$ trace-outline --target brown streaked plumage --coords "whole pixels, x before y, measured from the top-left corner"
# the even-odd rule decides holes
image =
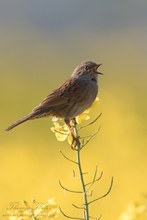
[[[102,64],[97,64],[93,62],[89,61],[86,61],[77,66],[73,73],[72,73],[71,77],[60,86],[49,94],[38,106],[33,109],[31,113],[30,113],[14,123],[5,130],[8,131],[12,129],[22,123],[26,121],[38,118],[50,116],[56,116],[64,119],[65,122],[68,126],[70,130],[70,120],[74,118],[81,113],[87,109],[92,104],[96,97],[98,92],[98,84],[97,82],[98,78],[98,74],[102,74],[98,72],[97,73],[97,68]]]

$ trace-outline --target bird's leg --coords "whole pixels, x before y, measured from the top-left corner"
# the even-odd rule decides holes
[[[78,125],[77,124],[76,118],[73,118],[71,119],[74,125]]]
[[[78,149],[79,148],[81,147],[81,142],[80,144],[79,138],[80,138],[78,134],[77,136],[77,128],[76,127],[77,123],[76,118],[72,118],[71,121],[74,127],[73,131],[74,131],[73,143],[74,142],[75,142],[74,147],[75,150],[76,145]],[[75,130],[76,130],[76,131],[75,132]],[[75,134],[76,134],[76,135],[75,136]]]
[[[73,129],[70,123],[70,120],[67,120],[66,118],[65,122],[67,126],[69,129],[71,135],[73,139],[71,146],[73,150],[74,149],[75,149],[77,145],[80,145],[80,141],[79,141],[78,137],[76,137]],[[76,119],[74,119],[76,118],[72,119],[74,124],[76,125]]]

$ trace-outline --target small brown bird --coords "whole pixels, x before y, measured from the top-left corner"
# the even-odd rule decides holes
[[[97,70],[100,65],[90,61],[86,61],[77,66],[75,70],[73,72],[70,78],[66,81],[60,86],[49,94],[39,105],[32,110],[32,112],[22,118],[14,123],[5,130],[8,131],[12,129],[22,123],[29,120],[50,116],[55,116],[61,118],[63,118],[65,122],[69,128],[73,137],[74,137],[73,133],[71,128],[70,121],[80,114],[88,108],[89,108],[94,101],[97,95],[98,91],[98,74],[103,74],[97,71]]]

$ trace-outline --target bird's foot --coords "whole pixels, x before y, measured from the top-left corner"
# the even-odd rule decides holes
[[[74,124],[72,125],[71,125],[69,120],[65,120],[65,122],[68,128],[69,128],[70,134],[72,138],[71,144],[71,148],[74,150],[77,150],[81,148],[81,144],[79,140],[79,136],[76,136],[75,132],[74,131],[73,126],[76,126],[77,123],[75,118],[74,118],[70,121]]]
[[[81,148],[81,144],[79,140],[79,137],[72,136],[73,140],[72,138],[71,148],[74,150],[79,150],[77,149]]]

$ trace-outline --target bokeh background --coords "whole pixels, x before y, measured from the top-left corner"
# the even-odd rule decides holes
[[[99,93],[100,103],[91,116],[91,120],[101,112],[103,113],[98,123],[84,131],[83,135],[92,133],[101,123],[101,129],[99,133],[82,152],[82,160],[84,169],[89,172],[89,180],[97,164],[99,172],[103,170],[104,174],[102,179],[94,188],[94,197],[98,196],[106,192],[109,186],[111,177],[114,176],[114,182],[113,189],[108,197],[91,206],[91,215],[96,216],[103,215],[103,219],[113,220],[118,218],[129,202],[139,200],[142,193],[147,193],[147,138],[146,134],[147,126],[147,0],[130,0],[126,1],[110,0],[91,1],[85,0],[74,1],[62,0],[41,0],[0,0],[0,101],[1,105],[0,142],[0,215],[6,214],[6,209],[10,203],[25,200],[30,202],[34,199],[41,202],[46,202],[50,197],[55,197],[57,203],[69,214],[74,215],[80,214],[71,206],[71,203],[80,203],[80,195],[73,195],[63,191],[58,184],[59,178],[67,187],[78,188],[78,181],[72,178],[72,171],[75,167],[63,158],[59,152],[61,150],[69,157],[74,158],[75,154],[66,142],[58,143],[50,129],[52,125],[51,119],[36,120],[24,124],[8,133],[3,131],[7,126],[29,112],[36,105],[51,91],[69,77],[75,66],[84,60],[92,60],[99,63],[103,63],[101,70],[104,74],[99,80]],[[59,219],[65,219],[61,215]]]

